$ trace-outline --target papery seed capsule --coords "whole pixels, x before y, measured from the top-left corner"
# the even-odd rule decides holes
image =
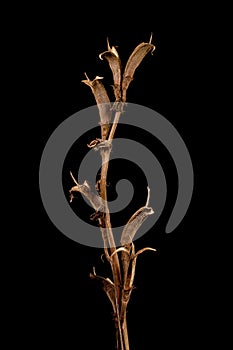
[[[133,215],[128,222],[125,227],[122,233],[121,240],[121,245],[123,245],[131,243],[136,233],[139,229],[142,224],[146,219],[148,216],[154,213],[153,209],[150,207],[142,207],[135,213]]]
[[[103,140],[106,140],[107,137],[110,129],[110,125],[112,114],[110,101],[108,95],[104,86],[101,81],[102,77],[96,76],[94,80],[91,81],[85,73],[87,79],[81,81],[84,83],[89,86],[90,86],[95,98],[98,107],[100,118],[101,131],[102,135],[101,135]]]
[[[136,69],[140,64],[144,57],[151,51],[151,54],[155,49],[155,45],[151,44],[151,40],[152,38],[151,36],[149,43],[144,43],[144,42],[138,45],[134,50],[130,56],[128,60],[124,71],[122,83],[122,101],[125,102],[126,100],[126,93],[129,85],[133,78]]]
[[[121,100],[121,62],[117,51],[115,47],[113,45],[112,49],[110,46],[107,38],[107,51],[105,51],[99,55],[100,60],[101,59],[105,58],[108,62],[113,75],[113,76],[114,86],[113,84],[115,98],[116,102],[122,101]]]
[[[148,194],[145,206],[142,207],[135,212],[131,217],[125,226],[122,233],[121,237],[121,241],[120,241],[122,245],[127,245],[131,243],[136,233],[139,229],[142,224],[147,218],[148,216],[153,214],[154,212],[152,208],[147,205],[149,205],[150,193],[150,189],[151,188],[147,187]]]

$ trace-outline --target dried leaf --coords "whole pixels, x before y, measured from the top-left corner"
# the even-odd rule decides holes
[[[112,49],[110,46],[107,38],[107,51],[105,51],[99,55],[99,57],[102,61],[104,57],[108,62],[113,75],[114,87],[113,85],[115,98],[117,102],[121,101],[121,62],[117,51],[115,47],[113,45]]]
[[[102,139],[98,138],[94,139],[96,140],[92,140],[89,144],[86,145],[90,148],[93,148],[97,146],[97,144],[102,142]]]
[[[124,247],[121,247],[117,249],[111,254],[110,258],[111,258],[116,254],[121,251],[122,251],[126,252],[130,257],[129,251]]]
[[[152,35],[148,44],[144,42],[138,45],[134,50],[130,56],[128,60],[124,71],[122,85],[122,101],[125,102],[126,100],[126,93],[130,83],[132,81],[136,69],[140,64],[146,55],[150,52],[152,53],[155,49],[155,45],[151,44],[152,37]]]
[[[114,310],[116,311],[115,300],[115,293],[114,284],[109,278],[105,278],[101,276],[97,275],[96,274],[94,266],[93,268],[93,273],[90,273],[90,278],[99,281],[101,284],[103,289],[107,295],[111,303],[112,303],[113,309]]]
[[[151,250],[149,251],[155,251],[156,253],[157,250],[153,248],[147,247],[144,248],[139,250],[134,256],[135,259],[138,255],[139,255],[143,253],[145,251]]]
[[[101,150],[108,152],[110,152],[112,148],[112,144],[111,141],[107,140],[101,142],[97,142],[97,144],[92,148],[96,151]]]

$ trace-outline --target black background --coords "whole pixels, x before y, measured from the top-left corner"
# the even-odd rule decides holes
[[[149,19],[150,8],[136,16],[117,10],[106,17],[99,8],[92,17],[86,9],[69,10],[64,12],[61,7],[57,13],[55,9],[46,11],[33,11],[23,27],[18,43],[26,73],[21,72],[25,79],[28,91],[26,101],[27,108],[31,117],[27,142],[31,142],[34,153],[28,152],[33,171],[33,184],[30,188],[30,198],[36,198],[33,208],[29,208],[30,216],[27,241],[23,255],[23,273],[18,276],[20,293],[17,300],[24,319],[25,331],[19,335],[25,343],[53,347],[93,349],[114,349],[114,332],[111,306],[104,293],[88,276],[94,265],[100,274],[109,277],[109,268],[100,259],[103,250],[83,246],[71,240],[57,230],[46,213],[40,198],[38,179],[40,158],[48,138],[59,124],[74,113],[94,104],[94,98],[89,88],[81,83],[85,71],[90,78],[102,75],[107,88],[112,82],[107,62],[99,60],[98,55],[106,49],[106,37],[110,39],[110,45],[115,45],[124,64],[132,51],[140,42],[149,40],[152,31],[156,49],[152,56],[148,55],[137,70],[128,91],[128,102],[140,104],[153,109],[169,120],[179,132],[189,151],[193,163],[195,180],[193,198],[187,213],[179,226],[167,236],[164,230],[175,199],[177,184],[176,174],[172,160],[156,139],[147,141],[162,164],[168,183],[168,200],[164,211],[156,226],[135,243],[137,249],[149,246],[157,249],[157,253],[147,252],[138,259],[134,290],[128,309],[128,324],[131,349],[165,348],[171,345],[189,348],[190,344],[198,346],[208,339],[206,323],[209,318],[210,306],[208,291],[208,281],[210,277],[210,268],[205,256],[207,249],[202,227],[204,204],[199,202],[202,186],[200,178],[201,168],[199,160],[201,139],[206,115],[203,105],[206,75],[203,37],[207,34],[201,30],[205,16],[200,9],[182,8],[157,9]],[[119,127],[117,136],[125,136],[125,130]],[[69,187],[70,179],[64,178],[64,188]],[[138,201],[144,200],[145,193],[139,192]],[[140,21],[143,16],[145,25]],[[108,91],[112,94],[111,86]]]

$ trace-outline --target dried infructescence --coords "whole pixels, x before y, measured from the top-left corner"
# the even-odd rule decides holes
[[[73,200],[75,191],[83,194],[93,207],[94,212],[91,218],[98,221],[104,244],[104,252],[107,260],[110,264],[112,273],[112,280],[98,275],[97,276],[94,267],[90,277],[100,283],[104,291],[112,304],[115,321],[116,331],[116,346],[117,350],[130,350],[127,328],[126,311],[133,287],[137,257],[146,250],[150,250],[155,251],[155,249],[147,247],[135,252],[135,248],[133,240],[136,233],[148,216],[154,213],[152,208],[149,206],[150,190],[148,186],[148,195],[146,203],[143,207],[138,209],[129,219],[122,232],[121,239],[121,247],[117,248],[115,242],[112,230],[111,221],[107,198],[107,176],[112,143],[119,119],[123,111],[124,105],[126,102],[126,93],[129,86],[134,77],[135,71],[147,54],[155,50],[155,46],[151,43],[152,35],[148,43],[141,43],[134,49],[127,62],[123,73],[119,55],[115,47],[111,47],[107,39],[107,50],[99,55],[100,59],[106,59],[112,72],[113,78],[113,86],[115,101],[111,104],[106,90],[102,82],[103,78],[98,75],[91,81],[86,74],[86,79],[81,81],[91,88],[93,94],[99,111],[101,131],[101,138],[97,138],[89,143],[87,146],[100,153],[102,164],[100,177],[96,184],[96,188],[92,190],[86,181],[81,185],[76,181],[71,172],[71,176],[75,184],[70,190],[70,200]]]

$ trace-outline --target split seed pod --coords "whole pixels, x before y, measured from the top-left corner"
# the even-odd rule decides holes
[[[92,192],[92,191],[87,181],[80,185],[76,180],[71,172],[70,173],[70,174],[72,178],[76,185],[77,186],[73,186],[70,190],[71,200],[72,202],[73,196],[73,192],[79,192],[83,194],[88,200],[96,211],[103,211],[104,205],[103,199],[99,196],[97,192]]]
[[[131,243],[135,235],[141,226],[143,222],[147,219],[148,216],[154,213],[153,209],[150,207],[148,207],[150,194],[150,190],[148,186],[148,195],[146,204],[135,212],[131,217],[125,226],[122,233],[121,238],[121,245],[127,245]]]
[[[128,222],[125,227],[122,233],[121,240],[121,245],[123,245],[131,243],[135,235],[141,226],[148,216],[154,213],[153,209],[150,207],[142,207],[135,213],[133,215]]]
[[[108,62],[113,76],[114,86],[113,84],[115,98],[116,102],[120,102],[121,100],[121,62],[117,51],[115,47],[113,45],[112,49],[110,46],[107,38],[107,51],[105,51],[99,55],[99,57],[102,61],[104,57]]]
[[[112,114],[110,101],[108,95],[104,86],[101,80],[103,77],[96,76],[94,80],[91,81],[85,73],[87,79],[83,80],[82,81],[82,82],[91,87],[92,92],[94,95],[98,108],[100,117],[100,121],[102,137],[103,140],[106,140],[107,137],[110,129],[110,126]]]
[[[138,67],[146,55],[150,52],[152,53],[155,49],[155,45],[151,44],[152,36],[151,37],[149,43],[144,43],[144,42],[138,45],[134,50],[130,56],[128,60],[124,71],[122,85],[122,102],[126,102],[126,93],[130,83],[133,79],[136,68]]]

